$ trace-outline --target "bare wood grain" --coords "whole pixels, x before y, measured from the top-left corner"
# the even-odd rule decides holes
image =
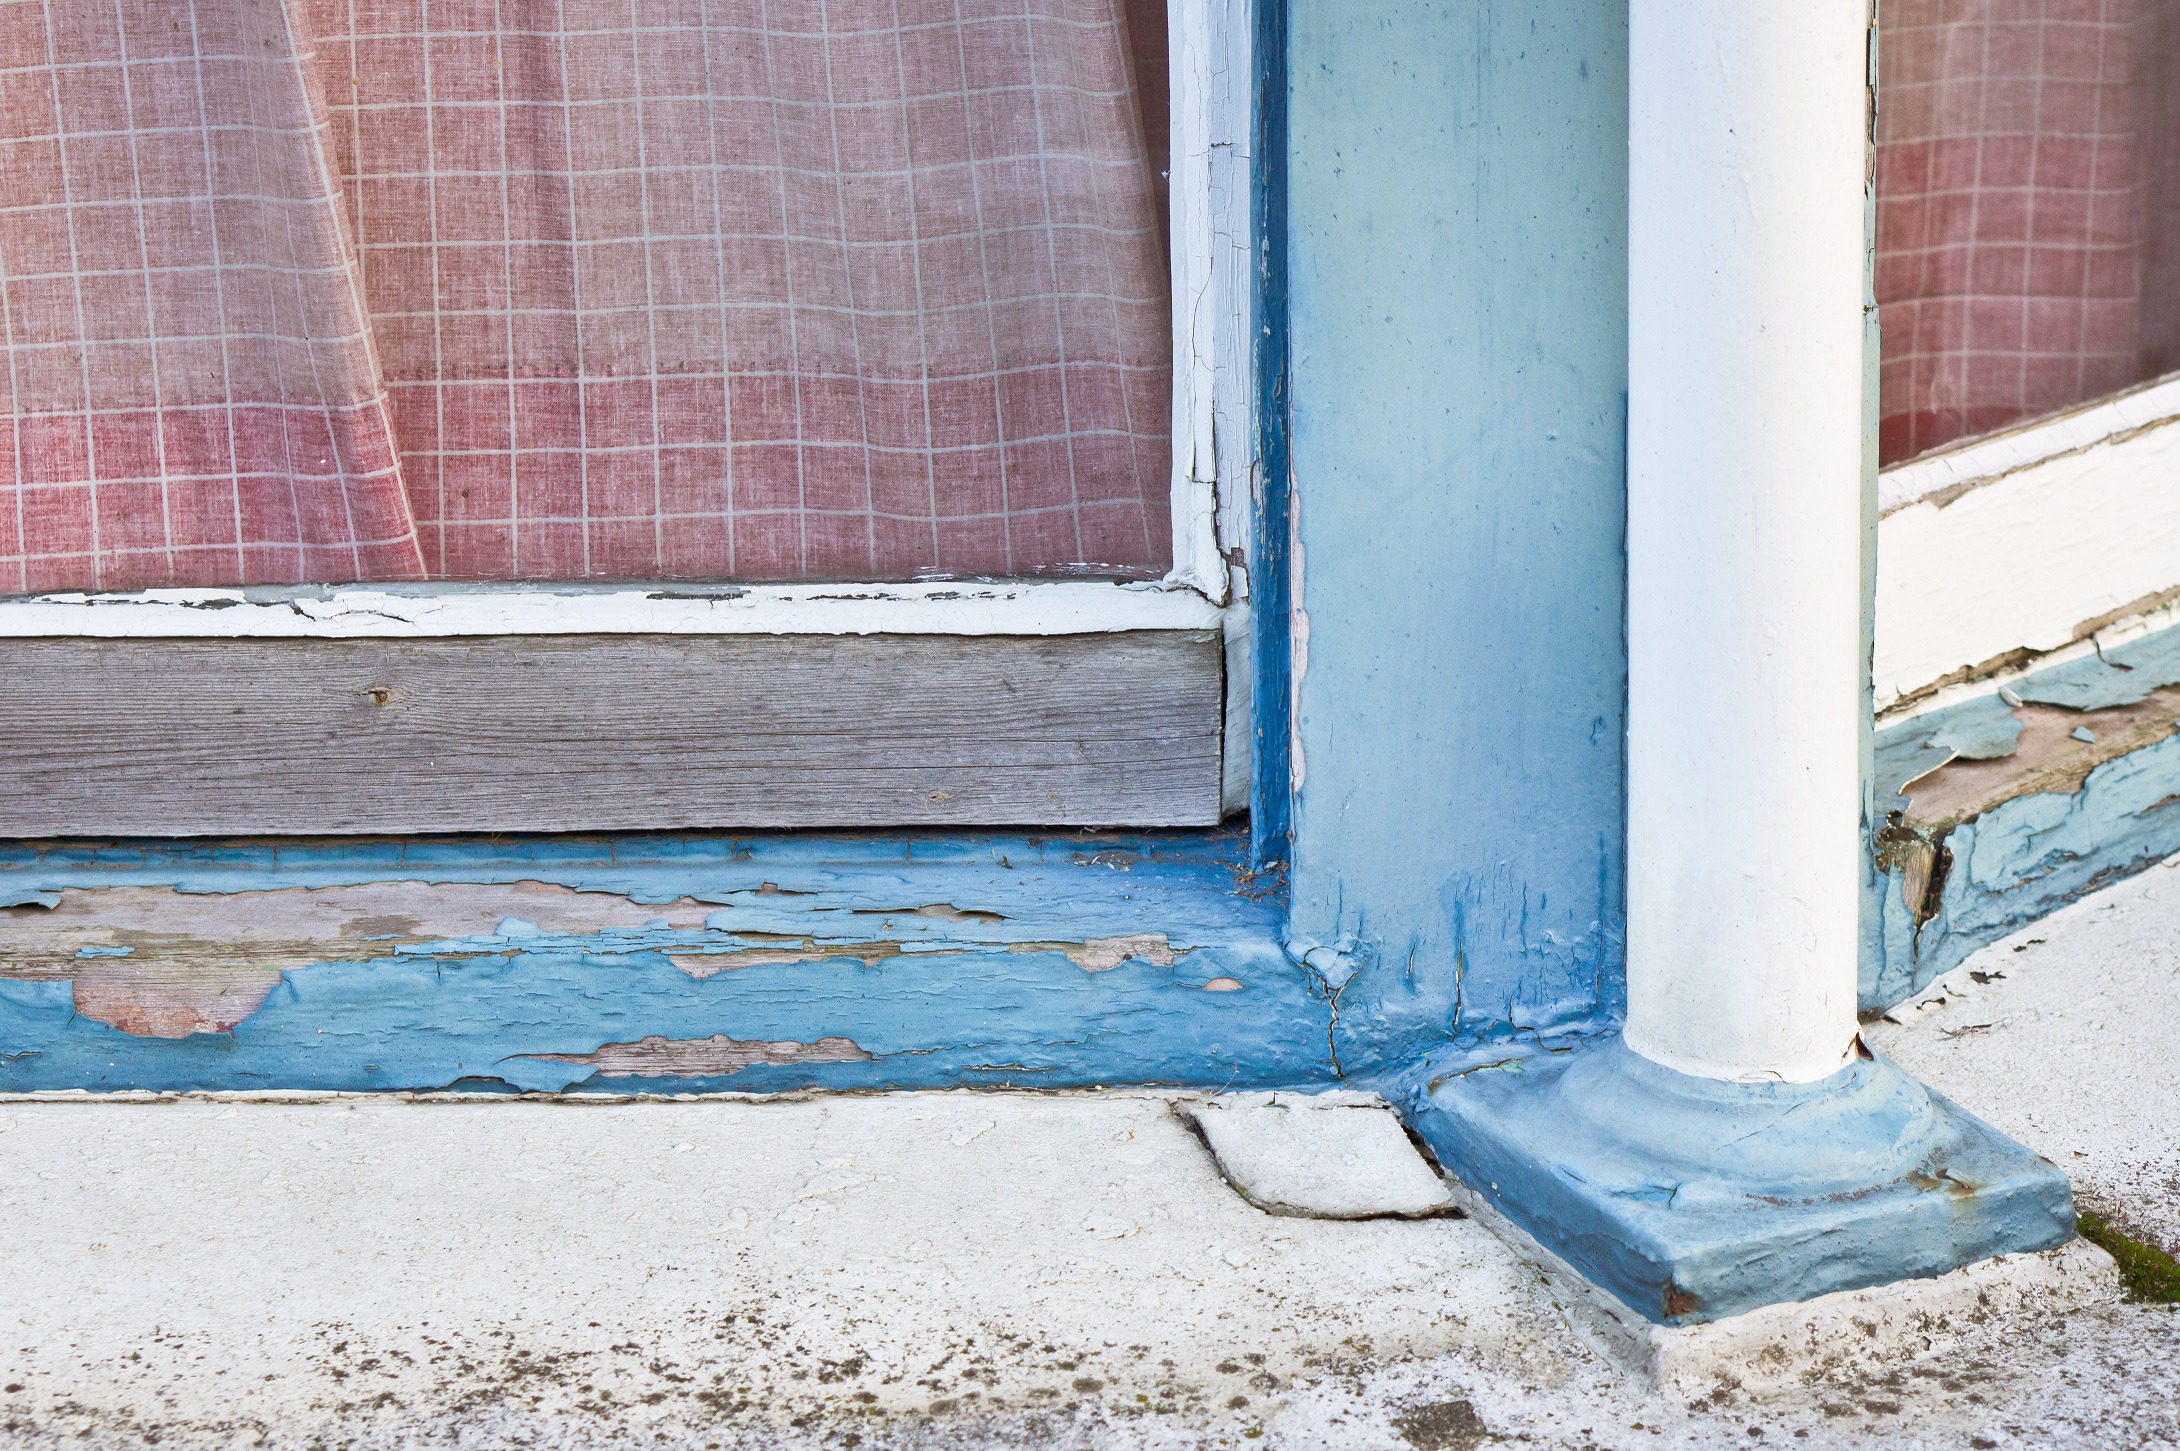
[[[1150,631],[1041,638],[908,636],[558,637],[409,640],[0,640],[0,836],[214,835],[957,825],[1195,825],[1216,823],[1220,808],[1222,646],[1212,632]]]

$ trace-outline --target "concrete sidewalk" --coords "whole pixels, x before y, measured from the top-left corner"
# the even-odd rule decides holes
[[[624,1103],[368,1101],[0,1102],[0,1164],[10,1248],[0,1271],[0,1438],[10,1445],[694,1447],[920,1446],[1461,1448],[1487,1446],[2162,1446],[2180,1444],[2180,1309],[2129,1305],[1985,1325],[1956,1347],[1755,1397],[1730,1385],[1668,1399],[1637,1391],[1590,1352],[1539,1275],[1474,1220],[1330,1222],[1264,1215],[1234,1193],[1163,1094],[1043,1096],[960,1093],[777,1102]],[[2173,1126],[2180,1116],[2180,873],[2160,867],[1984,952],[1931,1000],[1872,1030],[1875,1045],[2070,1169],[2089,1201],[2143,1237],[2180,1238]]]

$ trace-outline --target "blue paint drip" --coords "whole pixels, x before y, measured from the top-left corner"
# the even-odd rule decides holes
[[[1595,1021],[1622,998],[1627,38],[1624,6],[1292,0],[1288,243],[1293,462],[1302,608],[1311,623],[1295,723],[1304,759],[1295,810],[1292,938],[1313,943],[1357,942],[1358,971],[1339,996],[1340,1058],[1354,1072],[1411,1060],[1455,1031],[1482,1036],[1515,1025],[1540,1033]]]

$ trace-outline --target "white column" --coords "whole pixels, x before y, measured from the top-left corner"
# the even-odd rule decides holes
[[[1722,1079],[1812,1081],[1847,1063],[1856,1029],[1859,852],[1860,597],[1867,0],[1632,0],[1630,166],[1628,1046],[1683,1073]]]

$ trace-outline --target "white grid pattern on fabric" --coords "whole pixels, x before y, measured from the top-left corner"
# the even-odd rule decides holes
[[[2126,386],[2140,376],[2144,173],[2135,92],[2141,67],[2156,60],[2138,49],[2148,9],[2167,0],[1888,0],[1880,22],[1877,287],[1883,325],[1881,453],[1886,463]]]
[[[420,573],[349,255],[322,157],[324,123],[284,0],[232,0],[209,14],[146,0],[0,0],[0,290],[4,290],[10,438],[0,492],[9,526],[0,536],[0,588],[123,587],[210,576],[250,583],[341,577],[415,578]]]
[[[0,0],[0,144],[19,162],[41,135],[19,79],[40,80],[102,128],[48,125],[55,148],[78,134],[150,155],[152,184],[106,174],[98,206],[129,214],[117,227],[62,196],[66,224],[42,231],[24,194],[0,196],[0,240],[16,450],[13,542],[0,533],[0,588],[415,576],[450,578],[885,578],[919,573],[1156,572],[1168,557],[1170,319],[1162,237],[1118,0]],[[72,22],[111,3],[132,48],[128,66],[22,18],[55,10]],[[110,385],[67,411],[27,406],[70,345],[80,374]],[[122,479],[151,493],[106,493],[117,418],[157,418]],[[51,510],[69,488],[125,525],[127,548]],[[108,340],[125,288],[172,301],[139,329]],[[23,267],[42,239],[76,246],[94,227],[106,252]],[[72,337],[44,338],[78,297],[87,322]],[[191,164],[216,184],[170,192]],[[139,351],[98,366],[109,340]]]

